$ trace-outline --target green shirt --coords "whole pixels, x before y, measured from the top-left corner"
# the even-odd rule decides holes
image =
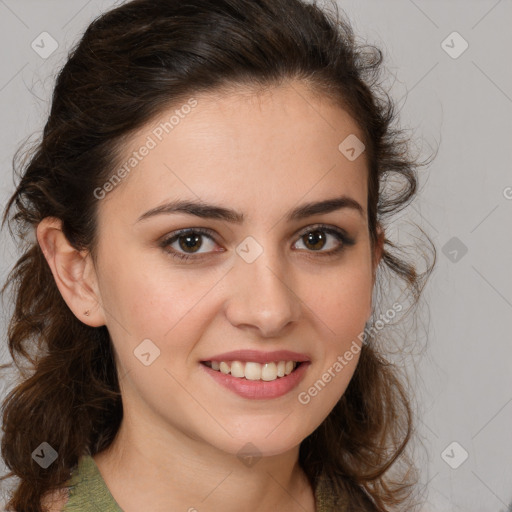
[[[78,466],[74,470],[66,485],[69,489],[69,498],[62,512],[123,512],[123,511],[111,494],[103,479],[93,458],[89,455],[85,455],[80,458]],[[332,498],[328,491],[323,485],[319,485],[315,493],[316,499],[316,512],[333,512],[334,510]],[[339,508],[337,512],[343,512]]]

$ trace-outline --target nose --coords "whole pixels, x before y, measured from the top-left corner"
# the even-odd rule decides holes
[[[259,337],[277,337],[282,335],[284,329],[298,320],[301,314],[301,301],[293,287],[292,273],[288,272],[282,258],[277,251],[264,250],[256,260],[250,263],[237,255],[233,270],[229,274],[230,281],[229,285],[230,295],[225,308],[227,317],[232,325],[238,328],[256,330]]]

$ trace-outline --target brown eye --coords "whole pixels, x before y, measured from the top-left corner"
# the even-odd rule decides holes
[[[182,230],[172,234],[161,242],[160,246],[173,257],[183,260],[192,259],[198,259],[207,255],[203,253],[216,252],[213,249],[216,244],[210,232],[199,228]],[[208,243],[205,244],[205,239],[210,241],[212,247],[208,249]],[[200,251],[206,244],[206,250]]]
[[[202,235],[196,235],[186,234],[178,236],[179,245],[181,249],[187,252],[195,252],[194,250],[200,248],[202,244],[201,239]]]
[[[334,255],[342,251],[347,246],[354,245],[355,240],[346,235],[345,232],[337,228],[324,226],[320,225],[311,227],[307,230],[303,231],[300,235],[299,241],[303,243],[308,252],[317,252],[319,256],[327,256]],[[333,239],[334,243],[330,242],[330,237]],[[326,247],[331,250],[321,250]]]
[[[326,242],[326,238],[325,234],[321,231],[313,231],[307,234],[302,237],[305,241],[306,246],[307,246],[313,250],[319,250],[323,248]]]

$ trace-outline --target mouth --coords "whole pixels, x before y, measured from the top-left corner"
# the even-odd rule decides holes
[[[241,361],[236,360],[232,361],[201,361],[201,364],[217,372],[243,380],[256,381],[267,381],[265,382],[275,381],[285,377],[296,371],[305,362],[288,360],[274,361],[265,363],[261,363],[249,361]]]

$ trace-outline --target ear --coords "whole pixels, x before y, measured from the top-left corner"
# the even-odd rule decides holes
[[[57,286],[65,302],[79,320],[92,327],[98,327],[106,324],[101,299],[97,285],[97,278],[92,259],[88,251],[78,251],[68,241],[62,230],[62,221],[54,217],[46,217],[39,224],[36,231],[39,245],[50,267]]]

